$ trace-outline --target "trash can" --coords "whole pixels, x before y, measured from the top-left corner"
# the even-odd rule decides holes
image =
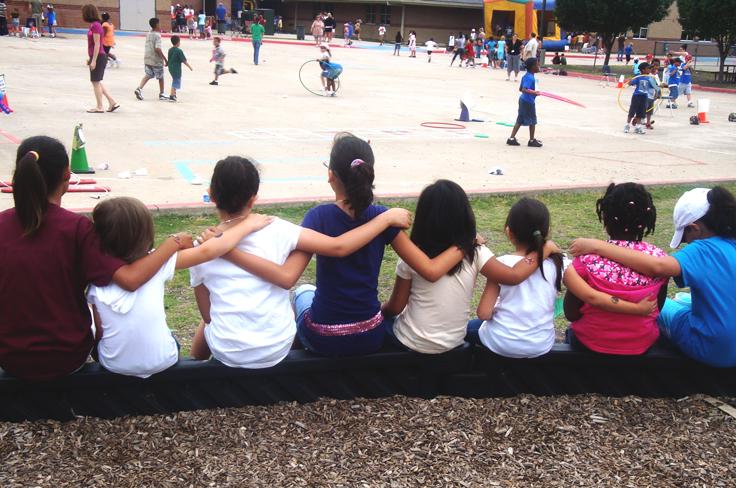
[[[296,28],[296,32],[297,40],[305,40],[305,26],[303,25],[297,25]]]

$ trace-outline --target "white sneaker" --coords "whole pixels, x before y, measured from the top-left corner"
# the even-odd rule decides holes
[[[688,102],[687,107],[690,108],[694,108],[695,106],[696,105],[692,102]]]
[[[626,124],[624,128],[624,133],[629,133],[631,128],[630,124]]]
[[[635,129],[635,133],[638,134],[646,134],[646,132],[643,128],[639,127],[636,127]]]

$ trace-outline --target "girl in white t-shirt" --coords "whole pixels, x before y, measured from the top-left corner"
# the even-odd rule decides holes
[[[410,56],[408,57],[416,58],[416,33],[412,30],[409,35],[408,45],[410,50]]]
[[[430,257],[434,257],[449,247],[456,246],[464,252],[464,259],[434,283],[426,280],[404,262],[399,260],[396,271],[397,276],[391,297],[381,308],[386,317],[396,316],[392,327],[387,327],[388,336],[398,345],[422,353],[432,354],[445,352],[462,345],[465,339],[472,293],[478,274],[482,274],[490,280],[506,284],[518,284],[528,278],[537,268],[536,261],[544,256],[531,251],[510,265],[494,258],[493,254],[487,247],[478,244],[475,218],[466,194],[458,184],[448,180],[438,180],[423,190],[417,203],[415,220],[410,237],[411,241]],[[554,244],[550,243],[546,251],[557,250]]]
[[[231,250],[243,237],[268,225],[272,219],[262,215],[251,214],[247,219],[243,219],[226,231],[219,233],[220,238],[212,239],[200,246],[179,251],[147,282],[135,291],[129,292],[113,283],[102,287],[91,285],[87,293],[88,302],[93,305],[93,312],[98,333],[97,353],[100,364],[112,372],[144,378],[168,368],[178,362],[178,345],[167,325],[164,304],[164,283],[173,278],[175,269],[187,268],[220,256]],[[143,203],[134,198],[123,197],[109,199],[98,204],[93,211],[94,226],[99,235],[102,249],[108,254],[131,263],[152,250],[154,238],[154,224],[150,213]],[[191,247],[191,238],[185,234],[174,235],[181,248]]]
[[[468,341],[479,342],[495,353],[508,357],[521,358],[535,357],[548,353],[555,341],[554,316],[555,301],[561,288],[563,257],[558,253],[551,254],[547,259],[543,259],[543,250],[548,238],[550,223],[549,211],[542,202],[529,198],[522,198],[511,209],[506,220],[505,231],[508,238],[516,248],[516,252],[497,258],[501,262],[510,266],[524,260],[530,253],[538,257],[536,266],[540,273],[533,273],[521,283],[511,287],[489,277],[477,310],[479,319],[468,323]]]

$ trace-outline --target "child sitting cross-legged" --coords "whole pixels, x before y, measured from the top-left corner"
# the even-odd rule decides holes
[[[135,291],[127,291],[114,283],[104,286],[90,285],[86,298],[91,303],[98,334],[97,354],[99,363],[112,372],[144,378],[168,368],[178,361],[178,345],[167,325],[164,304],[164,283],[173,278],[175,269],[184,269],[218,257],[234,248],[243,237],[268,225],[272,219],[264,215],[251,214],[215,239],[211,239],[200,246],[191,248],[191,238],[188,234],[177,234],[173,237],[184,247],[190,247],[173,255],[155,275]],[[154,246],[154,223],[149,211],[141,201],[126,196],[103,201],[94,208],[93,221],[104,252],[127,263],[131,263],[148,254]]]

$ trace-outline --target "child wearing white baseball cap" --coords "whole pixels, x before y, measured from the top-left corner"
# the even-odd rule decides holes
[[[736,294],[733,289],[736,278],[736,198],[724,187],[716,187],[712,189],[697,188],[684,193],[676,204],[673,217],[675,232],[670,245],[674,248],[685,242],[688,246],[671,256],[657,258],[592,239],[576,239],[570,249],[575,256],[594,253],[609,258],[650,276],[673,277],[678,286],[691,288],[692,304],[684,304],[668,299],[658,318],[658,324],[662,332],[685,354],[706,364],[717,367],[736,367]]]

